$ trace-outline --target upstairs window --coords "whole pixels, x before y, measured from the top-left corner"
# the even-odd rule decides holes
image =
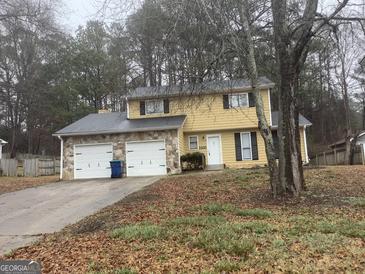
[[[229,106],[230,108],[234,108],[249,107],[249,104],[248,93],[238,93],[236,94],[230,94],[229,97]]]
[[[198,149],[198,136],[189,136],[189,148],[190,150],[194,150]]]
[[[145,110],[146,114],[153,114],[160,113],[164,113],[164,101],[162,100],[148,100],[146,101],[145,102]]]

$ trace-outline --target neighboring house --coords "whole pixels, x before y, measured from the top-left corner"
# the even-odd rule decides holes
[[[129,94],[127,98],[127,113],[109,113],[91,114],[55,133],[61,139],[62,175],[64,179],[110,177],[109,161],[113,159],[119,159],[124,161],[127,176],[139,176],[173,174],[181,171],[180,155],[198,151],[205,154],[207,167],[213,169],[226,167],[237,168],[258,166],[267,164],[263,140],[259,132],[254,100],[249,81],[245,80],[229,80],[223,81],[210,82],[194,85],[167,87],[149,87],[139,88]],[[277,113],[271,111],[270,96],[270,90],[275,84],[265,78],[260,78],[258,89],[263,99],[266,116],[273,130],[277,129],[278,119]],[[305,128],[312,124],[300,115],[300,128],[302,153],[304,161],[308,163]]]
[[[2,147],[6,145],[7,143],[5,140],[1,139],[0,140],[0,159],[2,159]]]

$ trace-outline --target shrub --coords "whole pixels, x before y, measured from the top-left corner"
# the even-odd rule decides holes
[[[195,153],[188,153],[184,155],[183,154],[180,158],[184,170],[196,170],[203,169],[205,164],[205,156],[203,153],[197,152],[193,152]]]
[[[129,241],[138,239],[147,240],[151,239],[160,238],[164,236],[164,231],[160,226],[144,223],[139,223],[141,224],[137,224],[127,225],[113,230],[111,236],[114,238],[120,238],[125,240],[129,240]]]

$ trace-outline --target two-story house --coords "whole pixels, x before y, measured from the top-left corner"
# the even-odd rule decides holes
[[[65,179],[94,178],[110,177],[109,161],[113,159],[124,160],[126,176],[145,176],[171,174],[181,172],[180,156],[184,154],[198,151],[205,154],[207,167],[214,169],[227,167],[236,168],[263,166],[267,163],[263,139],[259,133],[254,98],[250,84],[247,80],[228,80],[210,82],[193,85],[178,86],[148,87],[139,88],[130,93],[127,99],[127,113],[111,112],[91,114],[55,133],[61,140],[62,173],[61,177]],[[265,78],[260,78],[258,89],[263,99],[266,116],[276,138],[276,132],[278,121],[278,113],[271,110],[270,93],[274,83]],[[301,147],[304,162],[308,161],[305,129],[312,124],[301,115],[300,118]]]

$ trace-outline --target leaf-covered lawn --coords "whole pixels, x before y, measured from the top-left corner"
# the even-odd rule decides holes
[[[41,242],[33,246],[19,249],[6,257],[11,258],[29,258],[41,261],[44,273],[101,273],[200,272],[204,273],[235,272],[336,272],[341,271],[346,272],[361,273],[365,271],[365,167],[334,167],[323,169],[310,169],[305,171],[308,189],[299,199],[272,200],[268,188],[268,177],[265,169],[247,170],[228,170],[221,172],[174,176],[168,177],[142,191],[131,195],[126,199],[56,234],[45,236]]]
[[[4,193],[16,191],[27,188],[32,187],[38,186],[50,183],[59,181],[59,177],[58,175],[56,176],[52,176],[30,177],[7,177],[3,176],[2,178],[0,175],[0,195]]]

